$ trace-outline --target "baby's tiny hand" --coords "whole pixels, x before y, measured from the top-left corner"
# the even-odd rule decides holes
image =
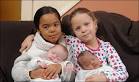
[[[67,64],[67,65],[65,68],[66,73],[68,71],[74,71],[74,68],[72,64]]]
[[[37,62],[40,67],[43,68],[47,68],[48,66],[48,65],[38,60]]]

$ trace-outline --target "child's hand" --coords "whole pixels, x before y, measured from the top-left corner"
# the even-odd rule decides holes
[[[96,74],[92,76],[86,78],[85,81],[86,82],[106,82],[107,80],[106,75],[105,77],[104,73],[99,73],[97,74]]]
[[[47,80],[52,79],[58,75],[58,72],[59,74],[62,68],[60,64],[50,64],[52,65],[48,65],[47,70],[46,68],[44,72],[43,70],[43,79],[49,79]]]
[[[33,39],[34,39],[34,35],[33,34],[28,36],[27,36],[23,42],[22,42],[20,50],[19,50],[21,53],[25,50],[26,51],[31,47]]]
[[[32,71],[31,70],[29,74],[32,79],[39,78],[43,78],[43,71],[46,69],[44,69],[40,68],[36,69]]]

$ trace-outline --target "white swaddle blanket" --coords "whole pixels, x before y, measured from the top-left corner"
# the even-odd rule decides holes
[[[98,74],[104,71],[105,70],[111,70],[113,69],[109,66],[105,65],[101,67],[96,69],[90,70],[85,70],[81,69],[77,74],[75,80],[75,82],[85,82],[85,79],[90,76],[92,76],[96,74]]]

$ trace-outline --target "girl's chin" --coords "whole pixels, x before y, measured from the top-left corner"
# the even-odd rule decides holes
[[[54,43],[58,42],[56,41],[58,40],[52,40],[48,42]]]
[[[80,39],[84,42],[88,42],[89,40],[89,38],[85,37],[87,38],[84,38]]]
[[[80,40],[85,43],[87,43],[89,41],[85,39]]]

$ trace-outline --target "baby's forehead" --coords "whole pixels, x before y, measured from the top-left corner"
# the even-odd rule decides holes
[[[95,54],[88,51],[85,51],[81,53],[80,56],[87,57],[88,58],[89,57],[94,58],[98,58],[94,55]]]

